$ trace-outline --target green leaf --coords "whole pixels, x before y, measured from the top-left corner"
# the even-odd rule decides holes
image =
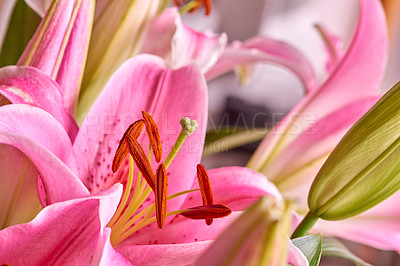
[[[8,65],[15,65],[20,57],[29,41],[33,35],[41,20],[41,18],[31,9],[27,6],[24,0],[18,0],[14,9],[7,32],[0,55],[0,67]]]
[[[329,257],[343,258],[344,259],[349,260],[355,263],[355,265],[360,266],[372,266],[372,265],[364,261],[355,255],[350,251],[338,240],[334,238],[326,237],[325,236],[323,240],[322,251],[322,256]]]
[[[225,126],[227,127],[221,128],[217,131],[211,131],[207,132],[206,138],[203,155],[210,155],[226,151],[248,144],[258,141],[262,139],[266,136],[270,129],[264,128],[257,128],[253,129],[239,128],[235,126]]]
[[[318,266],[321,258],[322,250],[322,238],[320,234],[313,234],[315,235],[310,235],[293,239],[292,241],[295,246],[301,250],[307,259],[308,261],[310,266]]]

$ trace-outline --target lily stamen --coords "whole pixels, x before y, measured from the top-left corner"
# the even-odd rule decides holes
[[[156,162],[161,159],[162,151],[158,128],[152,117],[147,112],[142,112],[144,118],[132,124],[125,133],[116,152],[113,164],[113,169],[118,169],[124,159],[125,152],[130,153],[129,175],[123,196],[115,214],[107,226],[112,227],[111,242],[114,246],[120,243],[130,236],[138,230],[151,223],[156,222],[159,228],[163,228],[166,217],[180,214],[187,218],[194,219],[205,219],[208,225],[212,224],[212,219],[224,217],[230,214],[231,210],[226,206],[219,204],[214,205],[211,184],[204,166],[199,165],[197,170],[199,178],[200,189],[203,198],[203,206],[167,212],[167,201],[182,195],[194,192],[200,190],[196,189],[180,192],[167,196],[167,191],[168,183],[166,170],[176,156],[179,150],[188,136],[194,132],[198,126],[197,122],[188,118],[181,119],[182,129],[174,145],[164,163],[159,165],[155,174],[151,164],[151,153],[153,152]],[[141,130],[145,126],[150,143],[148,156],[146,156],[141,145],[138,140]],[[145,201],[147,200],[152,190],[155,196],[155,202],[141,209]],[[134,169],[135,163],[138,170],[136,186],[133,190]]]
[[[216,204],[212,205],[207,205],[199,206],[187,209],[180,213],[181,215],[191,219],[197,219],[201,220],[206,218],[206,220],[216,218],[220,218],[225,217],[231,214],[231,209],[226,206],[222,204]]]
[[[158,163],[161,161],[162,151],[161,139],[160,137],[159,130],[154,120],[147,112],[143,111],[142,110],[143,119],[144,117],[144,122],[146,129],[147,134],[150,142],[151,147],[152,147],[156,162]]]
[[[127,138],[127,142],[129,150],[136,164],[146,181],[153,191],[155,191],[155,174],[152,168],[151,167],[150,161],[146,158],[145,154],[141,146],[135,139],[128,135]]]
[[[167,209],[167,175],[165,166],[162,164],[157,168],[157,173],[155,197],[156,215],[158,227],[161,229],[163,226],[165,221]]]
[[[112,170],[114,173],[118,170],[122,163],[125,159],[129,152],[126,141],[126,136],[129,135],[136,139],[140,136],[141,133],[144,126],[144,122],[143,120],[139,120],[131,124],[125,132],[120,142],[113,160],[112,166]]]
[[[210,178],[209,180],[208,174],[205,167],[201,164],[197,164],[197,176],[200,189],[202,197],[203,205],[212,205],[214,204],[214,200],[211,185]],[[212,219],[206,219],[206,223],[207,225],[211,225],[213,221]]]

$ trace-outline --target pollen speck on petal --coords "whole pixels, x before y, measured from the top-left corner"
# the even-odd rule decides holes
[[[112,165],[112,170],[114,173],[118,170],[122,163],[125,159],[129,152],[127,147],[126,140],[126,136],[128,135],[136,139],[140,136],[140,132],[141,133],[144,126],[144,122],[143,120],[139,120],[131,124],[125,132],[120,142],[114,157]]]
[[[129,135],[127,135],[126,138],[126,142],[128,146],[129,150],[130,153],[136,164],[138,168],[141,172],[144,178],[153,191],[155,191],[155,174],[152,168],[151,167],[150,163],[145,154],[141,146],[137,141],[136,139]]]
[[[159,163],[161,160],[162,153],[162,149],[161,140],[158,127],[151,115],[144,111],[142,111],[142,114],[144,119],[144,123],[146,127],[146,131],[155,157],[156,162]]]
[[[165,221],[167,210],[167,189],[168,185],[166,169],[164,165],[165,164],[160,164],[157,170],[156,177],[157,175],[156,182],[155,198],[156,214],[156,218],[158,226],[161,229],[163,226]]]

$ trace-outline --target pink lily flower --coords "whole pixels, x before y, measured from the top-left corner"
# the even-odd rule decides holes
[[[387,40],[385,18],[379,1],[371,0],[361,0],[359,20],[351,42],[343,56],[339,56],[339,61],[324,83],[306,95],[299,103],[272,131],[261,144],[247,165],[265,174],[278,188],[284,196],[293,198],[300,202],[299,214],[306,211],[306,196],[314,177],[332,150],[346,132],[376,101],[380,96],[378,91],[384,72],[387,54]],[[396,200],[399,195],[397,194],[382,204],[362,214],[347,220],[331,222],[319,221],[315,229],[328,235],[338,236],[379,248],[398,250],[399,242],[399,227],[400,221],[396,215]]]
[[[217,220],[209,227],[202,221],[191,220],[181,216],[167,218],[162,231],[154,223],[120,237],[116,226],[106,227],[113,215],[122,216],[116,209],[121,197],[121,186],[114,184],[127,182],[129,165],[126,161],[118,172],[113,174],[111,167],[115,151],[123,133],[129,124],[141,117],[140,110],[149,110],[158,122],[163,148],[162,158],[166,158],[179,134],[179,119],[185,115],[198,120],[201,126],[198,131],[188,138],[168,169],[168,194],[172,195],[183,191],[185,195],[168,200],[168,210],[179,210],[201,203],[200,194],[195,192],[185,196],[186,190],[197,187],[195,180],[195,167],[200,159],[204,142],[207,102],[207,92],[204,78],[196,66],[191,65],[175,70],[167,69],[163,60],[154,56],[142,55],[125,62],[112,77],[81,126],[73,145],[61,124],[48,113],[39,108],[19,104],[7,105],[0,108],[0,142],[5,156],[12,154],[13,165],[26,165],[22,167],[9,167],[10,159],[1,161],[3,176],[0,197],[2,218],[1,223],[6,229],[0,231],[0,263],[23,264],[39,264],[45,262],[80,263],[108,261],[116,256],[123,262],[156,264],[173,263],[191,263],[219,232],[241,211],[263,194],[279,198],[276,188],[259,173],[245,168],[235,167],[222,168],[209,171],[215,202],[227,204],[234,212],[230,217]],[[26,224],[20,224],[22,218],[29,222],[29,215],[22,217],[26,202],[36,202],[36,206],[46,206],[35,219]],[[140,200],[133,213],[138,213],[155,201],[148,193]],[[142,134],[137,140],[146,146],[146,136]],[[20,247],[26,247],[30,251],[22,256]],[[138,171],[133,170],[134,184]],[[153,169],[158,164],[152,160]],[[231,181],[226,184],[227,175]]]

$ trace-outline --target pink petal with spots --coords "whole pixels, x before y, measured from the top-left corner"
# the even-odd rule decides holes
[[[96,265],[100,260],[104,245],[103,238],[103,229],[115,211],[121,195],[122,187],[117,185],[105,193],[96,196],[57,203],[47,207],[31,222],[10,227],[0,231],[0,264],[7,263],[13,265],[88,265],[92,263]]]
[[[72,114],[74,113],[81,83],[89,42],[94,12],[94,0],[89,0],[81,1],[73,0],[69,1],[55,0],[50,7],[38,28],[18,62],[19,65],[31,66],[37,68],[58,82],[62,90],[64,105],[67,110]],[[46,3],[43,0],[34,4],[36,10],[40,9],[42,10]]]
[[[306,92],[313,90],[316,86],[316,77],[311,65],[307,58],[296,48],[284,42],[275,40],[265,37],[255,37],[243,43],[236,41],[231,45],[226,47],[221,56],[214,66],[206,73],[206,77],[208,80],[228,72],[241,65],[260,63],[271,63],[285,68],[294,73],[300,80],[302,82]]]
[[[235,212],[228,217],[214,220],[211,226],[206,225],[205,221],[201,220],[191,220],[181,216],[176,216],[166,220],[165,226],[162,230],[158,230],[155,223],[141,229],[125,241],[121,243],[121,246],[136,244],[150,244],[149,241],[157,240],[159,244],[186,243],[215,239],[219,232],[225,228],[240,212],[258,200],[260,196],[270,196],[278,199],[282,198],[275,186],[267,180],[265,176],[250,169],[242,167],[224,167],[208,171],[214,197],[214,202],[223,204],[229,207]],[[180,208],[174,207],[176,198],[169,201],[168,211],[173,211],[179,209],[185,209],[196,206],[202,205],[201,193],[198,191],[189,194],[183,204]],[[198,188],[197,179],[192,186],[192,188]]]
[[[89,195],[89,192],[75,174],[77,172],[76,163],[73,153],[71,142],[62,126],[49,114],[41,109],[25,105],[16,104],[0,107],[0,143],[11,146],[24,153],[23,158],[28,158],[35,167],[31,170],[39,173],[43,187],[38,191],[41,202],[49,204],[70,199]],[[2,172],[14,171],[16,169],[9,169],[16,166],[6,158],[4,159],[9,162],[8,169],[1,169]],[[2,178],[11,177],[6,174]],[[16,181],[10,181],[11,184]],[[36,187],[35,183],[31,184]]]
[[[187,116],[198,121],[200,126],[194,134],[189,137],[167,171],[169,178],[169,193],[173,193],[190,188],[196,171],[196,165],[200,160],[204,142],[205,130],[207,119],[207,89],[204,78],[197,67],[191,65],[175,70],[165,68],[164,61],[158,57],[147,55],[140,55],[125,62],[114,74],[92,108],[82,125],[74,144],[75,153],[80,164],[80,176],[82,180],[92,192],[104,189],[115,183],[126,180],[128,170],[127,159],[116,174],[112,174],[111,167],[112,161],[120,139],[129,125],[142,117],[141,110],[146,111],[153,116],[159,128],[163,149],[162,161],[164,160],[174,144],[181,128],[179,122],[182,117]],[[142,134],[138,139],[146,151],[149,148],[146,134]],[[153,168],[156,169],[157,165],[153,162]],[[179,199],[176,204],[181,205]]]
[[[72,116],[67,112],[63,106],[63,97],[59,85],[46,75],[35,68],[22,66],[8,66],[0,69],[0,93],[8,99],[12,103],[23,103],[38,107],[46,111],[55,117],[63,126],[73,141],[78,131],[78,127]]]
[[[262,142],[250,161],[248,166],[252,168],[262,170],[266,162],[267,163],[292,141],[298,137],[298,132],[308,128],[309,118],[314,117],[320,118],[357,100],[371,96],[376,96],[383,76],[387,57],[387,34],[384,13],[381,6],[380,1],[372,0],[360,0],[360,11],[359,20],[349,47],[342,59],[324,84],[301,100],[292,111],[288,114]]]

